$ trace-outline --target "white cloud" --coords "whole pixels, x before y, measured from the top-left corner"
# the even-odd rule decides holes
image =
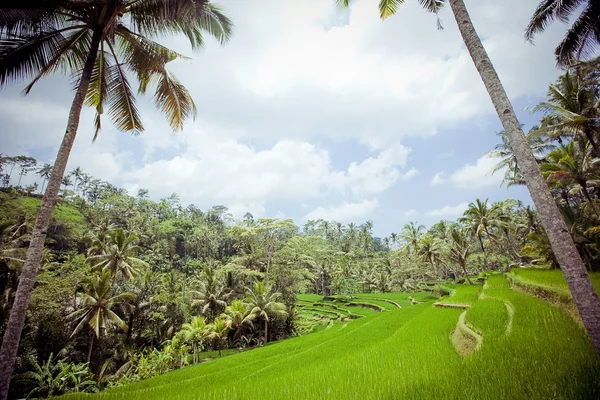
[[[264,211],[266,201],[283,200],[298,202],[323,197],[334,191],[343,196],[349,195],[359,200],[387,191],[397,180],[409,178],[417,173],[413,168],[404,174],[400,170],[406,163],[407,156],[410,150],[398,143],[376,155],[359,162],[351,162],[346,171],[332,167],[328,151],[307,142],[287,139],[280,140],[270,148],[258,149],[235,138],[229,137],[227,133],[213,127],[184,136],[186,152],[176,156],[146,163],[126,173],[123,177],[129,188],[144,187],[156,196],[162,197],[176,191],[184,201],[199,204],[204,202],[224,204],[243,212],[248,211],[259,213]]]
[[[444,177],[445,174],[444,171],[442,171],[435,174],[431,181],[431,185],[438,185],[442,184],[446,182],[446,180]]]
[[[376,198],[372,198],[374,199],[361,201],[362,202],[352,203],[344,202],[337,206],[319,207],[304,216],[304,220],[314,220],[318,219],[335,220],[341,222],[345,222],[369,216],[374,211],[378,208],[379,204]]]
[[[411,179],[414,177],[419,175],[420,173],[420,171],[415,168],[411,168],[411,169],[402,175],[400,179],[403,181]]]
[[[468,188],[473,189],[497,185],[499,186],[502,178],[502,174],[501,171],[493,175],[489,174],[493,167],[499,160],[496,158],[491,158],[486,156],[482,156],[477,160],[475,164],[467,164],[455,172],[450,177],[448,181],[458,188]]]
[[[501,182],[504,170],[497,171],[494,175],[490,172],[495,165],[499,162],[499,158],[493,158],[485,155],[476,160],[475,164],[466,164],[447,177],[445,172],[441,171],[435,174],[431,181],[431,186],[439,185],[447,183],[452,184],[454,187],[462,189],[477,189],[496,185],[499,186]]]
[[[468,207],[468,203],[464,202],[454,206],[445,206],[441,208],[429,210],[426,215],[434,217],[445,218],[452,218],[457,217],[463,214]]]
[[[419,213],[414,209],[410,209],[406,211],[405,210],[404,215],[406,217],[413,217],[419,215]]]
[[[399,143],[392,144],[392,146],[381,152],[375,157],[370,157],[360,163],[352,162],[345,173],[341,174],[336,174],[333,178],[333,186],[340,188],[348,188],[354,195],[361,196],[381,193],[389,188],[399,179],[407,179],[413,176],[418,172],[413,168],[403,175],[396,167],[404,167],[410,150]]]

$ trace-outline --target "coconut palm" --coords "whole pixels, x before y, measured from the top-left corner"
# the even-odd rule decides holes
[[[476,199],[476,201],[469,204],[467,209],[459,220],[460,222],[464,223],[471,234],[477,238],[484,256],[484,262],[487,269],[488,266],[487,255],[483,240],[484,236],[489,239],[493,239],[497,236],[490,230],[495,227],[501,224],[497,217],[497,207],[495,206],[488,207],[488,199],[481,201],[480,199]]]
[[[84,175],[84,173],[82,169],[78,166],[77,166],[68,174],[74,178],[73,186],[76,190],[78,186],[78,181],[81,182],[81,179]]]
[[[582,148],[572,141],[566,145],[562,145],[557,149],[549,153],[547,157],[548,162],[541,165],[542,172],[550,184],[555,183],[570,186],[577,183],[581,188],[581,191],[596,215],[600,218],[600,215],[590,193],[590,184],[596,185],[600,183],[600,159],[594,158],[591,152],[591,146],[588,142]]]
[[[181,330],[184,334],[186,342],[191,343],[193,350],[193,364],[196,364],[198,361],[198,356],[197,358],[198,351],[201,351],[205,340],[209,332],[207,326],[205,318],[201,316],[197,316],[192,318],[191,322],[183,324]]]
[[[448,256],[450,260],[459,265],[463,271],[466,279],[470,284],[472,284],[467,271],[467,260],[470,254],[471,254],[472,246],[470,239],[470,232],[467,230],[463,230],[453,227],[450,231],[450,245],[448,251]]]
[[[72,186],[72,182],[69,175],[64,175],[61,180],[61,184],[64,186],[65,190],[70,186]]]
[[[453,13],[465,45],[484,84],[504,129],[508,134],[508,141],[514,153],[533,201],[539,213],[541,221],[547,233],[558,262],[565,276],[568,286],[588,334],[596,350],[600,355],[600,300],[591,282],[585,266],[551,193],[542,175],[536,159],[532,153],[507,94],[483,45],[475,29],[463,0],[447,0]],[[404,0],[381,0],[379,4],[381,18],[387,18],[395,13]],[[437,14],[445,4],[446,0],[420,0],[419,2],[427,11]],[[566,13],[576,10],[572,7],[573,1],[544,0],[539,10],[544,10],[544,4],[561,6]],[[336,0],[337,3],[347,7],[351,0]],[[541,23],[537,27],[543,27],[548,18],[537,18]],[[562,46],[561,54],[568,53],[568,47]],[[591,33],[577,28],[576,32]],[[591,44],[596,39],[591,34]],[[550,16],[556,7],[550,9]],[[592,17],[589,13],[581,16]],[[585,34],[578,38],[585,39]],[[574,1],[581,4],[581,0]],[[598,21],[597,18],[589,21]]]
[[[419,243],[417,254],[423,262],[428,262],[431,266],[434,272],[436,272],[438,263],[441,256],[441,251],[439,242],[437,238],[429,233],[424,235],[420,238]]]
[[[242,330],[245,325],[251,325],[251,322],[245,319],[248,313],[248,306],[241,300],[233,300],[231,304],[227,306],[224,314],[228,321],[230,326],[234,333],[233,334],[234,342],[240,338]]]
[[[205,267],[203,271],[203,279],[200,283],[200,290],[191,292],[194,298],[192,303],[192,307],[200,307],[203,315],[207,317],[208,321],[212,321],[221,313],[226,309],[227,305],[226,301],[229,297],[230,293],[218,279],[216,275],[216,269],[209,267]]]
[[[244,320],[252,322],[257,319],[261,319],[264,324],[264,342],[268,343],[268,327],[270,319],[274,316],[287,316],[286,306],[280,302],[281,294],[276,292],[272,292],[271,286],[262,281],[256,281],[251,288],[246,289],[248,294],[247,299],[250,311]]]
[[[228,333],[231,328],[230,322],[227,318],[218,317],[212,323],[208,325],[208,331],[207,338],[212,341],[214,346],[218,351],[220,358],[221,356],[221,350],[223,347],[224,342],[227,338]]]
[[[564,38],[554,51],[559,64],[566,65],[572,61],[595,55],[594,49],[600,41],[600,9],[596,0],[542,0],[536,9],[526,30],[525,36],[528,40],[532,40],[536,34],[543,32],[548,25],[555,20],[563,22],[568,22],[572,13],[581,10],[581,12],[570,28],[567,32]]]
[[[424,225],[419,225],[415,222],[410,222],[407,224],[405,224],[400,234],[401,239],[402,239],[409,249],[412,248],[415,255],[417,253],[419,245],[419,241],[425,229]]]
[[[490,174],[494,174],[499,171],[505,171],[501,185],[506,184],[508,188],[513,185],[525,185],[525,178],[520,170],[515,156],[508,142],[508,135],[506,131],[501,131],[496,134],[501,137],[501,143],[495,145],[493,150],[487,153],[488,157],[501,159],[490,169]],[[540,136],[538,127],[534,127],[528,133],[526,137],[531,151],[537,160],[541,161],[547,153],[556,148],[553,144],[546,141]]]
[[[112,325],[126,332],[128,328],[126,323],[112,310],[119,306],[124,306],[131,309],[130,304],[135,298],[134,294],[127,292],[121,293],[113,296],[112,275],[108,270],[99,275],[93,276],[89,281],[82,284],[82,289],[78,294],[79,309],[70,314],[69,318],[78,322],[71,336],[73,336],[80,332],[86,326],[92,329],[93,333],[88,352],[88,363],[90,360],[94,342],[94,338],[100,339],[105,333],[107,325]]]
[[[558,139],[561,143],[563,137],[573,138],[590,141],[595,157],[600,157],[600,146],[598,142],[598,136],[600,112],[598,108],[597,77],[589,78],[585,76],[579,76],[568,72],[559,77],[555,84],[550,85],[547,100],[534,107],[532,111],[542,111],[546,115],[542,120],[542,127],[538,130],[538,134],[543,134],[551,138]]]
[[[28,93],[36,82],[51,73],[68,71],[77,82],[66,130],[38,215],[17,295],[5,333],[0,354],[0,400],[7,398],[8,385],[40,259],[52,210],[58,197],[61,181],[78,128],[81,111],[84,103],[96,109],[96,138],[101,126],[101,117],[106,110],[118,129],[138,134],[143,128],[129,79],[134,76],[139,82],[138,92],[144,93],[152,86],[155,90],[154,100],[157,106],[165,114],[173,130],[181,130],[186,119],[194,115],[196,110],[192,98],[185,88],[165,67],[167,63],[183,56],[151,40],[157,37],[178,33],[184,34],[195,50],[204,44],[203,32],[212,35],[221,43],[225,43],[231,35],[232,23],[219,9],[207,0],[97,0],[93,1],[67,0],[40,1],[36,0],[5,0],[0,15],[0,86],[28,78],[34,78],[24,91]]]
[[[102,241],[103,236],[97,236],[101,239],[96,239],[89,250],[92,255],[88,256],[87,261],[91,264],[93,269],[108,271],[114,277],[120,274],[126,279],[131,279],[138,275],[137,267],[148,267],[146,262],[133,256],[140,248],[135,243],[138,239],[136,235],[132,233],[127,233],[121,228],[114,231],[109,231]]]
[[[52,172],[52,165],[45,163],[38,171],[38,173],[43,179],[42,187],[40,192],[43,192],[46,182],[50,177]]]

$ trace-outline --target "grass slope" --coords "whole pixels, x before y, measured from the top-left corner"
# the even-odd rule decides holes
[[[97,399],[220,399],[422,399],[426,398],[445,399],[595,399],[600,398],[600,362],[583,330],[563,311],[539,299],[509,289],[504,276],[491,277],[485,288],[457,285],[454,297],[462,302],[469,301],[472,306],[468,311],[469,323],[481,331],[484,340],[481,349],[464,358],[453,347],[451,335],[463,310],[432,307],[431,302],[379,313],[344,324],[337,324],[321,332],[272,344],[261,348],[177,371],[131,385],[112,389],[92,396]],[[63,397],[67,399],[84,399],[93,395],[74,394]],[[506,304],[513,309],[514,315],[509,316]]]

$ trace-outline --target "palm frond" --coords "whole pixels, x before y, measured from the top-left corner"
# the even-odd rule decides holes
[[[104,50],[104,44],[102,43],[91,75],[90,82],[86,99],[86,105],[96,108],[95,127],[95,131],[93,141],[95,141],[101,128],[101,116],[104,111],[104,105],[107,99],[108,91],[108,82],[109,78],[108,73],[110,69],[110,65],[109,60],[110,54]]]
[[[182,84],[166,70],[161,73],[161,77],[157,85],[157,89],[154,96],[155,102],[158,108],[165,114],[172,129],[176,131],[182,130],[184,121],[190,117],[195,118],[197,111],[195,104],[190,94],[183,84]]]
[[[67,40],[63,34],[68,31],[78,29],[77,27],[69,27],[60,30],[44,31],[32,36],[21,38],[7,38],[0,35],[0,86],[6,84],[26,79],[41,72],[39,71],[49,70],[60,56],[65,44]]]
[[[600,8],[596,2],[591,1],[568,31],[564,39],[558,46],[555,51],[558,63],[562,65],[568,65],[574,59],[579,59],[591,57],[595,56],[595,50],[600,42],[600,31],[597,27],[600,14]],[[578,4],[582,1],[571,1]],[[569,3],[567,0],[563,2]]]
[[[139,0],[128,6],[133,29],[145,36],[155,37],[169,33],[182,33],[187,36],[195,50],[203,45],[202,31],[206,31],[223,44],[231,37],[233,25],[217,6],[212,5],[206,0],[200,0],[193,2],[182,0]]]
[[[109,68],[109,75],[107,103],[109,108],[108,112],[112,121],[119,130],[130,132],[135,135],[139,134],[144,129],[141,120],[135,101],[135,96],[134,96],[122,65],[117,62]],[[109,43],[111,52],[114,58],[117,59],[114,49]]]
[[[396,13],[399,6],[404,3],[404,0],[380,0],[379,7],[380,14],[380,18],[384,19],[389,17],[395,14]]]

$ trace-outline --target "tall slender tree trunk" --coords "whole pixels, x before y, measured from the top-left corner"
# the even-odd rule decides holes
[[[265,345],[268,341],[268,321],[266,318],[264,321],[264,339]]]
[[[461,263],[461,267],[465,276],[465,277],[471,286],[473,284],[472,281],[471,281],[466,268],[466,265],[462,264]]]
[[[92,352],[93,352],[93,349],[95,337],[95,333],[93,331],[92,333],[88,351],[87,360],[88,365],[90,364]]]
[[[594,156],[596,157],[600,157],[600,147],[599,147],[590,130],[586,129],[585,131],[585,135],[588,140],[590,143],[593,149]]]
[[[15,359],[31,296],[34,287],[41,258],[50,218],[59,193],[61,182],[78,129],[81,112],[90,82],[91,74],[96,60],[102,32],[94,32],[91,44],[81,77],[70,111],[66,132],[59,150],[46,191],[39,209],[28,249],[26,260],[22,268],[19,283],[0,351],[0,400],[6,400]]]
[[[547,233],[553,251],[566,279],[568,286],[588,334],[596,350],[600,355],[600,300],[597,295],[581,258],[559,210],[542,175],[525,137],[509,99],[491,62],[475,30],[463,0],[449,0],[449,2],[466,46],[481,77],[504,128],[508,134],[510,146],[524,175],[526,183],[533,201],[539,213],[541,221]]]
[[[582,190],[586,199],[587,199],[596,216],[600,217],[600,215],[589,192],[588,187],[586,182],[584,182],[580,185],[582,186]]]
[[[484,258],[484,263],[486,268],[489,268],[488,263],[486,251],[480,234],[477,235],[483,254]]]

